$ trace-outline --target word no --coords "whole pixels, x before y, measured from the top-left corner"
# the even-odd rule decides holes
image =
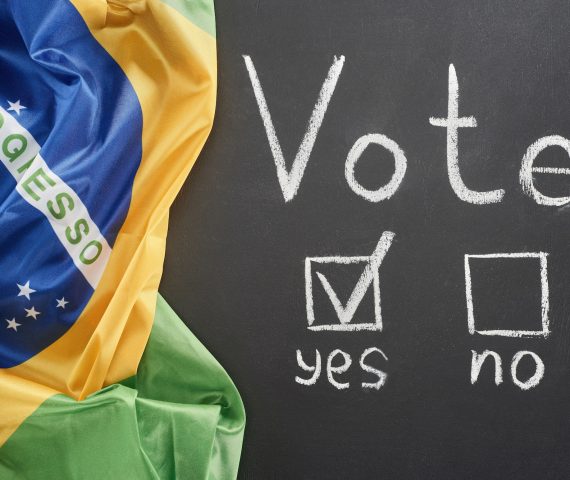
[[[519,351],[513,357],[511,364],[511,377],[514,384],[518,386],[521,390],[528,390],[537,386],[543,378],[545,371],[545,367],[543,361],[536,353],[529,351]],[[477,383],[481,369],[487,358],[492,358],[494,361],[495,371],[494,376],[496,386],[500,385],[503,381],[503,376],[502,361],[500,355],[494,351],[486,350],[480,354],[472,350],[471,375],[471,384]],[[533,375],[525,381],[521,381],[517,375],[517,370],[520,360],[526,356],[530,356],[533,360],[535,364],[535,371]]]
[[[395,141],[380,133],[372,133],[359,137],[348,153],[345,164],[345,179],[354,193],[371,202],[379,202],[391,198],[398,189],[404,178],[407,167],[407,160],[404,151]],[[294,198],[298,190],[317,136],[343,67],[345,60],[344,56],[335,57],[322,86],[310,117],[307,128],[292,164],[292,168],[288,172],[283,154],[258,75],[249,55],[243,56],[277,170],[277,176],[286,203]],[[447,117],[429,117],[430,125],[446,129],[447,153],[447,168],[450,185],[459,199],[465,202],[481,205],[501,202],[505,193],[504,189],[477,191],[469,189],[463,182],[460,172],[458,138],[459,128],[477,128],[477,119],[473,116],[459,116],[459,87],[455,66],[450,63],[448,77],[448,106]],[[519,181],[523,191],[540,205],[560,206],[570,202],[570,197],[552,197],[544,194],[536,189],[533,182],[533,174],[570,174],[570,168],[534,167],[533,164],[537,156],[546,148],[552,146],[562,147],[570,156],[570,140],[558,135],[550,135],[539,139],[529,146],[523,158],[519,175]],[[392,154],[395,166],[393,175],[388,182],[375,190],[366,189],[355,178],[355,167],[362,154],[370,144],[380,145]]]

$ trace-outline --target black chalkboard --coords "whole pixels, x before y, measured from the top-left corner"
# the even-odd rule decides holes
[[[564,146],[570,136],[570,3],[563,1],[443,1],[217,0],[219,95],[214,131],[172,210],[162,294],[234,378],[249,414],[239,478],[248,479],[469,479],[570,479],[570,211],[568,207],[570,158]],[[344,175],[348,154],[360,138],[378,133],[395,142],[405,157],[406,171],[392,197],[376,202],[354,192]],[[337,61],[343,64],[295,196],[286,202],[254,90],[247,60],[255,67],[289,172],[328,72]],[[360,155],[354,151],[354,179],[364,193],[376,191],[395,177],[394,149],[371,142]],[[458,177],[450,182],[448,142],[453,136],[444,125],[455,71],[458,88]],[[309,277],[315,326],[365,324],[350,331],[310,329],[306,297]],[[308,366],[315,365],[315,350],[320,351],[322,372],[313,386],[296,382],[313,376],[298,364],[297,349]],[[338,389],[327,377],[328,356],[338,348],[353,361],[346,373],[337,372],[345,357],[338,351],[332,362],[332,380],[349,387]],[[368,264],[368,281],[352,312],[345,304]],[[502,383],[495,385],[495,360],[502,361]],[[345,265],[327,257],[363,257]],[[340,310],[334,307],[330,292],[337,294]],[[489,197],[473,194],[492,191]]]

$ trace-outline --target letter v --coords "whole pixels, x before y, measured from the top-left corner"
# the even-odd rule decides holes
[[[258,76],[250,56],[244,55],[243,57],[246,65],[263,122],[277,170],[278,180],[282,190],[285,201],[287,202],[293,199],[297,192],[316,139],[329,103],[334,91],[338,79],[342,70],[345,56],[335,57],[322,86],[316,103],[312,112],[307,128],[292,165],[290,172],[287,171],[284,157]]]

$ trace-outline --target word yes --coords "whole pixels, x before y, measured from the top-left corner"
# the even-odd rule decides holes
[[[326,371],[328,380],[331,385],[340,390],[349,389],[350,382],[339,382],[334,375],[339,375],[348,371],[352,364],[352,359],[349,354],[339,349],[335,349],[329,354],[326,364]],[[385,384],[387,377],[387,373],[383,371],[371,366],[366,363],[367,357],[374,352],[378,353],[388,362],[388,358],[379,348],[371,347],[364,350],[359,360],[360,367],[365,372],[375,375],[378,379],[376,382],[361,382],[362,389],[374,389],[379,390]],[[312,372],[311,378],[306,379],[296,376],[295,381],[302,385],[310,386],[315,384],[321,375],[322,367],[321,355],[318,349],[316,349],[314,366],[307,365],[304,360],[300,350],[296,350],[296,356],[298,365],[306,372]],[[332,364],[336,357],[343,357],[343,364],[335,366]]]

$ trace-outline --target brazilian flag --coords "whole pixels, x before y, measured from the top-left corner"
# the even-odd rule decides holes
[[[212,126],[216,94],[216,39],[212,0],[0,0],[0,299],[0,479],[223,479],[236,477],[245,420],[243,406],[231,379],[158,294],[165,250],[169,209],[204,144]]]

